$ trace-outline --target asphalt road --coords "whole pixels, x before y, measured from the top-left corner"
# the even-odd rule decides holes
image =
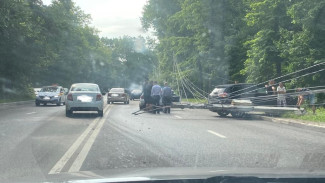
[[[220,169],[225,168],[277,168],[312,169],[325,170],[325,133],[310,129],[305,129],[284,124],[249,119],[243,120],[234,119],[230,116],[226,118],[220,118],[217,114],[207,110],[191,109],[172,109],[171,114],[152,114],[146,113],[136,116],[131,114],[138,109],[138,101],[131,101],[129,105],[119,104],[105,105],[104,118],[97,117],[97,113],[85,112],[76,113],[72,118],[65,117],[65,106],[50,105],[37,107],[32,103],[20,105],[0,105],[0,182],[20,181],[25,182],[43,182],[49,180],[57,180],[58,176],[63,175],[67,177],[82,172],[91,172],[97,170],[115,170],[162,167],[215,167]]]

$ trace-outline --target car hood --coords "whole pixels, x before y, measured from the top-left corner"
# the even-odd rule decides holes
[[[125,182],[138,181],[161,180],[170,180],[199,179],[203,180],[208,179],[215,177],[239,177],[274,178],[325,178],[325,171],[319,170],[286,169],[278,169],[272,168],[268,169],[242,168],[231,168],[233,169],[225,168],[181,168],[177,167],[175,168],[154,168],[132,169],[118,169],[104,170],[86,171],[82,171],[74,173],[62,173],[54,175],[56,181],[65,181],[69,180],[69,182]]]
[[[60,93],[54,92],[38,92],[38,95],[41,96],[50,96],[48,97],[55,96],[56,96]]]

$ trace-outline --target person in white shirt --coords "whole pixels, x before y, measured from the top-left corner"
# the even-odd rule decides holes
[[[279,106],[286,106],[286,100],[285,93],[286,95],[286,90],[282,82],[280,82],[278,87],[277,88],[277,95],[278,93],[277,104]]]

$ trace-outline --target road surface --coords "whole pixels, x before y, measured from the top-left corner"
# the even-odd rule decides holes
[[[172,109],[171,114],[153,114],[145,113],[137,116],[130,114],[138,109],[138,101],[131,101],[129,105],[119,104],[105,105],[105,113],[103,118],[97,117],[97,113],[82,112],[74,114],[71,118],[65,117],[65,106],[50,105],[37,107],[31,102],[23,105],[10,105],[0,106],[0,182],[20,181],[35,182],[54,180],[61,175],[68,176],[77,174],[81,172],[91,172],[97,170],[117,170],[162,167],[203,167],[230,168],[296,168],[325,170],[325,133],[282,124],[258,120],[240,120],[229,117],[221,119],[217,114],[207,110],[191,109]]]

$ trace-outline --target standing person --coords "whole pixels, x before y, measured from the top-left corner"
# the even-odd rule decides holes
[[[274,80],[270,80],[268,85],[265,85],[266,89],[266,94],[269,95],[275,95],[276,93],[275,85],[275,81]]]
[[[280,82],[278,87],[277,88],[278,97],[277,102],[278,106],[286,106],[286,97],[285,99],[286,90],[282,82]]]
[[[315,104],[315,95],[310,89],[306,88],[299,88],[295,91],[300,93],[299,97],[298,95],[297,108],[300,109],[300,106],[303,104],[304,100],[309,100],[309,102],[312,107],[313,114],[315,114],[316,109]]]
[[[147,79],[145,86],[144,84],[143,92],[145,104],[145,107],[147,110],[152,102],[151,95],[151,91],[153,83],[151,80],[150,83]]]
[[[155,81],[153,86],[152,87],[151,94],[153,101],[154,108],[153,112],[154,114],[158,113],[158,114],[160,113],[159,106],[160,99],[162,90],[160,86],[158,85],[157,81]]]
[[[170,113],[170,108],[172,96],[172,91],[170,87],[169,87],[167,82],[164,83],[164,88],[162,90],[162,98],[163,96],[162,100],[164,107],[164,113]]]

